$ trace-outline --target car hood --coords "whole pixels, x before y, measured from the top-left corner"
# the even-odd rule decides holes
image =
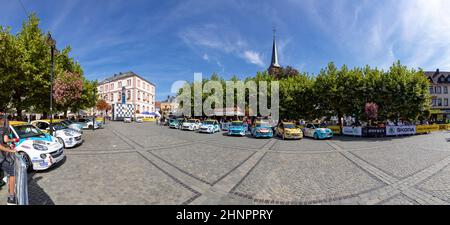
[[[199,127],[204,128],[212,128],[216,125],[202,125]]]
[[[29,147],[33,145],[31,144],[40,144],[45,146],[49,148],[49,151],[56,150],[54,149],[59,149],[61,146],[61,144],[56,141],[56,138],[47,134],[46,133],[45,137],[33,137],[22,139],[21,138],[17,146],[18,147],[28,146]]]
[[[319,132],[330,133],[332,132],[332,130],[328,128],[319,128],[319,130],[318,128]]]
[[[186,126],[191,126],[196,124],[194,123],[188,123],[186,122],[181,125]]]
[[[243,130],[246,128],[243,126],[229,126],[229,129],[232,130]]]
[[[300,129],[296,128],[292,128],[288,129],[285,129],[286,132],[295,133],[299,133],[302,131]]]

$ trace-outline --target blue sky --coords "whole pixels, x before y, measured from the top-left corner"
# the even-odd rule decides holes
[[[304,0],[268,1],[247,0],[243,1],[225,0],[166,0],[162,1],[120,0],[21,0],[27,12],[36,12],[41,20],[41,28],[45,31],[51,31],[60,49],[69,45],[73,48],[71,56],[81,63],[88,78],[101,80],[115,73],[133,71],[145,77],[157,85],[157,99],[162,100],[169,94],[172,83],[178,80],[193,80],[193,72],[202,72],[205,77],[215,72],[225,77],[236,75],[243,78],[267,69],[271,55],[272,29],[276,26],[280,61],[281,66],[290,65],[302,71],[317,74],[330,60],[339,65],[345,64],[351,67],[368,65],[385,68],[398,59],[406,65],[427,70],[450,70],[450,0]],[[19,0],[0,0],[0,26],[11,26],[14,33],[19,29],[26,16]]]

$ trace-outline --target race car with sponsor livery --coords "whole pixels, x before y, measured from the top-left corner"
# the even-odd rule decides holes
[[[181,130],[186,130],[193,131],[198,130],[201,124],[200,120],[196,119],[188,119],[187,121],[183,122],[181,126]]]
[[[284,122],[282,122],[277,126],[276,131],[277,136],[283,139],[283,140],[288,139],[293,139],[298,140],[303,138],[303,133],[301,129],[297,127],[296,127],[294,123]]]
[[[177,119],[171,119],[169,122],[169,128],[176,129],[180,129],[182,124],[184,120],[183,118],[179,118]]]
[[[220,132],[220,126],[217,120],[206,120],[201,124],[199,129],[198,132],[203,133],[208,133],[213,134],[217,132]]]
[[[273,132],[272,128],[269,123],[263,122],[258,122],[252,127],[251,132],[252,136],[255,138],[272,138],[273,136]]]
[[[324,127],[323,127],[319,124],[310,124],[312,123],[308,124],[303,129],[304,136],[311,137],[317,140],[318,139],[329,139],[333,138],[333,133],[331,129]]]
[[[93,122],[92,118],[81,118],[76,121],[81,124],[82,126],[83,124],[83,128],[81,129],[87,129],[92,130],[92,128],[97,129],[101,128],[101,123],[97,122],[98,121]]]
[[[58,140],[58,141],[64,145],[64,148],[71,148],[81,144],[83,142],[82,135],[82,134],[74,130],[69,128],[64,124],[60,122],[55,122],[57,123],[52,123],[53,132],[53,136],[55,136]],[[35,126],[41,130],[46,133],[50,133],[50,123],[46,121],[42,120],[35,120],[37,121],[32,121],[31,124]]]
[[[245,136],[246,134],[247,126],[241,121],[233,121],[228,127],[228,136]]]
[[[15,148],[19,154],[23,156],[28,170],[45,170],[59,163],[59,162],[65,158],[63,144],[59,142],[57,138],[43,132],[35,126],[22,122],[10,121],[9,124],[10,134],[10,138],[15,138],[19,139]],[[0,135],[2,135],[3,129],[0,129]]]
[[[71,129],[72,129],[82,134],[83,132],[83,125],[70,120],[62,120],[61,123],[62,123]]]

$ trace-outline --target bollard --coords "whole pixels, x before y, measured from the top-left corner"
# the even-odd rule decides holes
[[[15,158],[15,182],[15,190],[17,202],[18,205],[28,205],[28,184],[27,169],[25,161],[22,155],[16,153]]]

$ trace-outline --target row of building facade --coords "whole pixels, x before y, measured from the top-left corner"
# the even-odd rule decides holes
[[[112,105],[118,103],[122,103],[122,98],[125,98],[126,103],[133,104],[137,114],[141,114],[147,112],[155,112],[156,110],[155,104],[156,98],[156,86],[151,82],[141,76],[136,74],[133,72],[126,72],[124,73],[114,74],[114,75],[100,82],[97,88],[100,98],[105,100],[108,104]]]
[[[435,122],[449,122],[450,120],[450,89],[450,72],[441,72],[438,68],[436,71],[430,72],[425,72],[425,74],[429,80],[430,84],[429,90],[432,97],[432,103],[431,120]]]

